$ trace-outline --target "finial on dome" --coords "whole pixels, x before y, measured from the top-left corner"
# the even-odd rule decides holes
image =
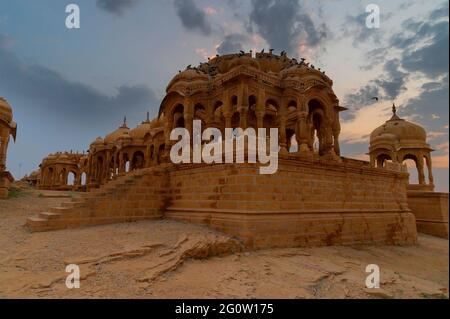
[[[126,120],[126,116],[124,116],[124,118],[123,125],[120,127],[127,128]]]
[[[151,121],[149,119],[149,111],[147,111],[147,115],[146,120],[147,122]]]
[[[392,110],[393,115],[392,116],[390,120],[390,121],[395,120],[400,120],[400,118],[397,114],[397,106],[396,108],[395,103],[393,103]]]

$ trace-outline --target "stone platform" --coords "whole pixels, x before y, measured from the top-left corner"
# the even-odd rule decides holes
[[[273,247],[333,245],[365,243],[394,244],[414,244],[416,240],[416,228],[414,215],[410,211],[407,205],[406,188],[408,175],[403,172],[372,168],[365,162],[346,159],[341,163],[326,160],[289,158],[280,159],[278,172],[273,175],[259,175],[257,164],[239,164],[192,166],[175,166],[169,169],[170,190],[168,194],[168,205],[165,213],[165,217],[196,223],[202,223],[243,239],[246,245],[253,248]]]
[[[418,231],[424,233],[445,238],[449,238],[449,227],[448,223],[449,211],[449,193],[444,193],[428,191],[410,191],[408,193],[408,205],[416,217],[417,227]]]
[[[408,174],[404,172],[371,167],[367,162],[345,159],[341,162],[315,158],[301,158],[294,156],[285,156],[279,160],[278,173],[271,175],[259,175],[259,164],[191,164],[177,165],[169,164],[142,170],[132,176],[125,176],[107,184],[98,190],[88,193],[82,202],[78,201],[30,220],[26,223],[31,230],[38,231],[162,217],[207,225],[241,239],[250,248],[357,244],[362,243],[391,244],[415,244],[417,239],[415,218],[408,208],[406,190]]]

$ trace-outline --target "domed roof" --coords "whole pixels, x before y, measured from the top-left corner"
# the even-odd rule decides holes
[[[130,133],[129,129],[128,131],[123,131],[121,135],[117,137],[116,141],[131,140],[132,138],[130,134]]]
[[[406,143],[410,144],[415,143],[417,147],[429,147],[425,140],[427,136],[426,131],[422,127],[418,125],[405,120],[398,117],[396,113],[396,108],[394,104],[393,109],[393,116],[381,126],[377,128],[371,133],[370,138],[370,145],[375,144],[381,142],[381,141],[385,142],[392,141],[390,142]]]
[[[111,133],[105,136],[104,141],[106,143],[114,143],[118,138],[124,136],[122,135],[127,134],[129,133],[129,129],[126,124],[126,118],[124,118],[124,123],[117,129]]]
[[[147,119],[135,128],[130,131],[130,136],[134,139],[144,139],[145,135],[149,133],[153,126],[154,122],[151,122],[149,118],[149,113],[147,113]]]
[[[100,145],[104,144],[104,140],[100,137],[98,137],[90,144],[93,145]]]
[[[12,109],[8,102],[2,97],[0,97],[0,120],[4,120],[5,122],[10,123],[11,122],[13,117],[12,110]]]
[[[307,73],[312,71],[313,70],[309,68],[304,65],[294,65],[281,71],[280,74],[282,78],[290,77],[294,77],[306,74]]]
[[[383,133],[374,137],[373,136],[372,142],[383,142],[394,143],[398,142],[397,136],[391,133],[384,132],[386,133]]]
[[[201,81],[207,81],[208,79],[208,75],[196,69],[192,68],[188,68],[174,77],[174,80],[182,80],[191,82],[200,80]]]
[[[242,55],[244,56],[239,56],[234,58],[230,63],[229,65],[229,69],[242,65],[246,65],[257,69],[260,69],[260,66],[258,62],[250,56],[246,55]]]

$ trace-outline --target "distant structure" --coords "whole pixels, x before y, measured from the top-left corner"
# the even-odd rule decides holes
[[[448,220],[449,210],[448,193],[444,193],[434,192],[434,181],[432,169],[432,160],[431,153],[433,150],[427,142],[427,135],[425,130],[420,126],[400,118],[397,114],[397,109],[394,103],[392,108],[393,114],[391,118],[371,133],[369,152],[371,165],[375,167],[384,168],[388,168],[394,165],[402,165],[406,160],[410,160],[414,161],[418,176],[418,183],[413,183],[410,179],[407,189],[408,205],[416,217],[418,231],[441,237],[448,238],[449,234]]]
[[[85,190],[86,173],[88,169],[88,158],[86,154],[67,152],[56,152],[58,153],[51,154],[44,158],[40,166],[39,174],[40,174],[39,178],[34,175],[29,175],[34,178],[29,182],[36,182],[40,189],[55,190]],[[69,182],[69,176],[71,176],[71,180]]]
[[[10,136],[12,136],[15,142],[16,136],[17,124],[13,120],[13,115],[11,106],[8,103],[3,97],[0,97],[0,199],[4,199],[8,197],[9,187],[14,180],[13,176],[6,169],[6,164],[7,152]]]
[[[373,166],[384,167],[387,162],[402,163],[406,160],[413,160],[417,169],[419,185],[410,185],[410,189],[434,191],[434,181],[433,177],[431,153],[433,150],[429,145],[426,140],[427,135],[425,130],[420,126],[400,118],[396,113],[397,110],[395,104],[392,107],[393,113],[392,117],[382,125],[373,131],[370,136],[370,145],[369,149],[370,161]],[[425,164],[427,169],[428,181],[425,178]]]
[[[168,218],[206,225],[240,238],[249,248],[354,244],[365,243],[394,244],[415,244],[417,239],[415,217],[408,208],[407,197],[408,174],[402,167],[373,167],[367,162],[342,157],[339,144],[340,126],[340,113],[344,110],[333,90],[333,81],[322,71],[305,62],[289,58],[285,52],[280,56],[269,49],[269,53],[241,53],[218,56],[195,67],[191,65],[175,75],[168,85],[156,119],[150,120],[148,116],[138,127],[130,129],[125,121],[113,132],[91,142],[83,170],[87,175],[86,189],[91,193],[27,219],[27,226],[32,232],[147,219]],[[201,121],[202,130],[214,127],[223,133],[226,128],[278,129],[279,138],[278,171],[270,176],[259,174],[260,163],[173,164],[170,160],[170,151],[176,142],[169,138],[173,128],[184,128],[193,134],[193,120]],[[69,167],[60,162],[69,155],[64,152],[50,164],[41,165],[41,186],[47,182],[46,176],[53,176],[53,182],[64,183]],[[50,166],[58,168],[49,173]]]

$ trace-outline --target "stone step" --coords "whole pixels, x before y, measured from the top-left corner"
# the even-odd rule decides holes
[[[42,212],[40,213],[39,213],[38,217],[43,219],[48,220],[56,219],[62,216],[58,213],[46,212]]]
[[[62,202],[60,205],[62,206],[60,207],[73,208],[75,203],[78,203],[76,202]]]
[[[61,214],[70,213],[73,211],[73,208],[65,207],[52,207],[51,209],[50,207],[50,212],[55,213]]]
[[[49,229],[48,220],[42,218],[36,217],[28,217],[25,225],[30,231],[35,232],[44,231]]]

